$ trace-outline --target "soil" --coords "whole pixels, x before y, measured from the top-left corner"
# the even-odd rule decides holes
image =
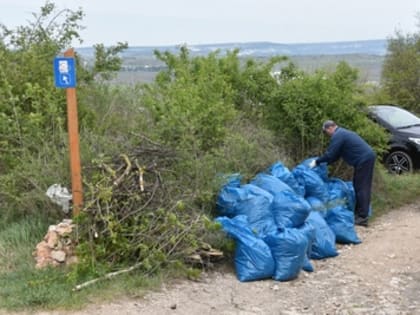
[[[420,203],[406,206],[388,213],[375,220],[368,228],[356,226],[356,231],[363,243],[356,245],[338,245],[339,256],[322,260],[312,260],[315,270],[312,274],[302,271],[297,279],[286,282],[268,280],[240,283],[232,270],[213,272],[203,275],[200,281],[186,281],[164,286],[158,291],[149,293],[142,297],[121,299],[98,305],[90,305],[85,310],[70,311],[39,312],[35,315],[103,315],[125,315],[138,314],[157,315],[220,314],[229,315],[274,314],[278,315],[307,314],[420,314]]]

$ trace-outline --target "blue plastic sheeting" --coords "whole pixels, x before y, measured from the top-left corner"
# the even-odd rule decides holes
[[[271,278],[274,273],[275,267],[275,263],[269,247],[265,242],[254,234],[248,226],[246,216],[239,215],[232,219],[225,217],[220,217],[216,218],[216,222],[220,222],[225,232],[236,241],[235,256],[234,260],[237,277],[241,282],[258,280],[262,279]]]
[[[301,269],[303,268],[308,248],[308,240],[306,235],[298,229],[292,228],[287,228],[274,234],[267,235],[264,240],[271,250],[275,263],[275,269],[273,279],[280,281],[286,281],[291,280],[297,277]]]
[[[301,196],[305,196],[305,190],[304,186],[300,185],[289,169],[285,166],[279,161],[277,161],[277,162],[270,166],[268,170],[269,174],[270,174],[276,177],[286,184],[296,193]]]
[[[313,210],[309,215],[306,222],[313,226],[315,232],[315,236],[313,240],[310,254],[310,258],[315,259],[322,259],[330,257],[334,257],[338,255],[336,248],[336,236],[320,213]]]

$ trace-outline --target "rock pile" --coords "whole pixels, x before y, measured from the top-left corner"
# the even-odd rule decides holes
[[[70,219],[64,219],[60,224],[50,226],[47,233],[42,241],[36,245],[36,250],[32,253],[36,261],[36,268],[44,268],[48,266],[55,266],[67,265],[75,263],[78,261],[75,252],[75,248],[76,242],[72,238],[73,233],[75,226]]]

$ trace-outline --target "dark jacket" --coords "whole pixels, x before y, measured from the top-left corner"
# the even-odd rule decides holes
[[[316,162],[318,164],[325,162],[328,164],[330,164],[336,161],[341,157],[345,162],[354,167],[356,167],[362,163],[368,160],[375,159],[375,154],[371,147],[357,134],[354,132],[341,127],[337,127],[337,128],[331,137],[330,143],[324,155],[318,158]]]

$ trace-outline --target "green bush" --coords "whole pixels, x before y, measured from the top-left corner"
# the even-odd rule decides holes
[[[323,137],[321,128],[322,122],[328,119],[334,120],[340,125],[360,133],[378,152],[382,152],[386,144],[386,136],[384,131],[372,122],[368,120],[363,103],[359,99],[359,88],[357,84],[357,72],[345,63],[340,63],[334,73],[320,70],[312,74],[307,74],[300,71],[294,66],[290,65],[283,69],[279,79],[278,85],[266,107],[264,115],[267,125],[276,132],[285,145],[289,157],[298,162],[310,156],[314,156],[322,153],[328,143],[328,139]]]
[[[174,147],[190,150],[192,155],[198,155],[221,145],[226,134],[226,127],[235,115],[232,87],[225,79],[216,53],[203,57],[190,58],[188,51],[185,47],[181,47],[179,56],[174,55],[168,52],[162,53],[156,52],[157,57],[167,64],[167,69],[158,74],[155,84],[149,85],[144,91],[143,101],[146,108],[150,110],[153,116],[155,131],[160,139]]]

